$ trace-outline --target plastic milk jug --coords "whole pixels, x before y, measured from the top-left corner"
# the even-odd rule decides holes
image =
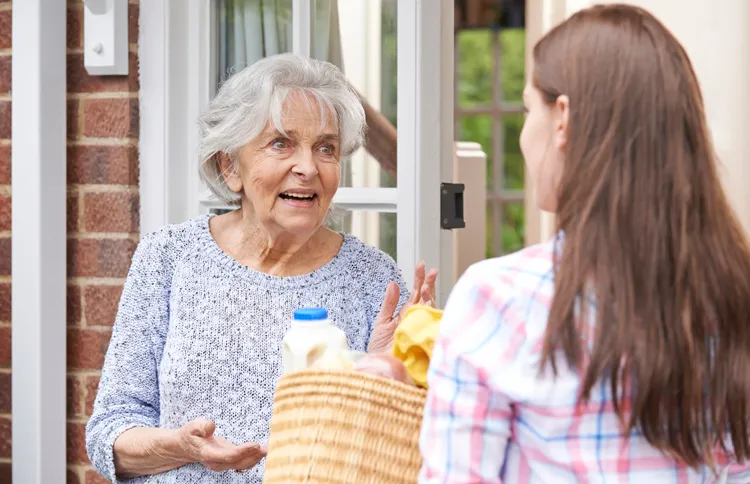
[[[309,368],[312,364],[321,359],[332,357],[348,350],[347,338],[342,330],[334,326],[328,318],[328,311],[323,308],[303,308],[295,310],[292,325],[283,340],[283,373],[288,373]]]

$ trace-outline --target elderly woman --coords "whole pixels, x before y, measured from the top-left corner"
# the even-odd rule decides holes
[[[137,250],[125,285],[92,416],[87,428],[87,453],[100,474],[114,482],[183,483],[260,483],[275,386],[281,372],[280,344],[296,307],[314,306],[326,307],[334,324],[346,332],[350,349],[374,352],[387,350],[403,309],[412,304],[433,302],[436,270],[425,274],[424,263],[417,266],[414,287],[410,295],[397,266],[387,254],[323,226],[339,184],[341,159],[362,146],[366,119],[361,102],[341,72],[331,64],[287,54],[264,59],[227,80],[201,119],[201,170],[204,179],[217,197],[240,208],[222,216],[205,216],[146,235]]]

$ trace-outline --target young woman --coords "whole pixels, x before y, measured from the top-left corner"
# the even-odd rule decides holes
[[[520,141],[540,209],[556,213],[559,234],[551,242],[473,266],[458,283],[446,307],[440,337],[433,354],[421,444],[424,461],[420,483],[657,483],[750,482],[750,443],[748,437],[750,390],[750,247],[722,189],[698,83],[685,50],[668,30],[650,14],[632,6],[610,5],[584,9],[548,33],[534,48],[533,74],[523,96],[528,113]]]

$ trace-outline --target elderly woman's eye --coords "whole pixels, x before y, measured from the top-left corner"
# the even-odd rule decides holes
[[[285,139],[279,138],[272,141],[271,145],[274,149],[281,150],[288,148],[289,142]]]
[[[328,144],[320,147],[321,154],[322,153],[326,155],[334,155],[335,153],[335,147],[332,145]]]

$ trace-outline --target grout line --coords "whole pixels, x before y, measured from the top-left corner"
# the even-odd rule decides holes
[[[129,99],[138,98],[138,92],[122,91],[116,91],[108,92],[104,92],[88,93],[67,93],[67,99],[76,99],[80,100],[91,99]]]
[[[138,146],[138,138],[86,138],[88,137],[75,140],[67,140],[67,146]]]
[[[81,195],[91,193],[139,193],[139,187],[134,185],[104,184],[72,184],[68,187],[79,188]]]
[[[70,284],[83,287],[84,286],[122,286],[125,282],[125,278],[103,277],[84,277],[75,276],[67,278],[67,283]]]
[[[68,240],[74,239],[77,240],[132,240],[138,243],[139,237],[139,233],[137,232],[128,233],[120,232],[70,232],[66,235]]]

